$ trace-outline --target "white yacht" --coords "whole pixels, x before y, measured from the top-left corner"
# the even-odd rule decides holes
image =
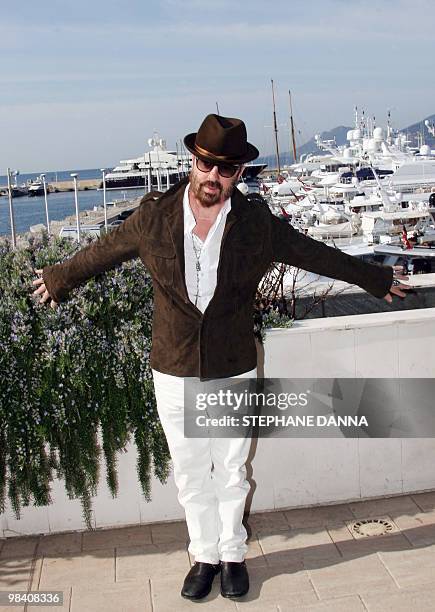
[[[388,178],[388,182],[391,187],[401,191],[411,191],[417,187],[430,188],[435,187],[435,159],[421,158],[416,157],[412,160],[404,163]]]
[[[42,174],[34,180],[29,180],[27,183],[28,195],[29,197],[44,196],[44,184]],[[46,189],[48,195],[50,192],[49,186],[50,185],[46,184]]]
[[[190,155],[185,151],[166,150],[166,141],[162,139],[155,132],[153,137],[148,140],[149,150],[139,157],[123,160],[110,172],[106,173],[106,189],[122,189],[145,188],[149,191],[154,190],[162,191],[168,189],[187,174],[190,168]]]

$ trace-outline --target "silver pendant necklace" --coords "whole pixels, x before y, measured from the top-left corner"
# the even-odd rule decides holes
[[[193,232],[191,232],[193,250],[195,255],[196,261],[195,265],[196,277],[196,289],[195,302],[195,306],[197,306],[197,302],[199,297],[199,273],[201,270],[201,265],[200,260],[202,249],[203,244],[198,250],[196,244],[195,246],[195,241]]]

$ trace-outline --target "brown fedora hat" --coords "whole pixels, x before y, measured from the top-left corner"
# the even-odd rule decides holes
[[[258,149],[247,141],[247,133],[245,123],[239,119],[225,117],[214,114],[210,114],[205,117],[197,133],[188,134],[184,139],[184,143],[187,149],[196,156],[209,160],[219,162],[237,164],[242,164],[258,157],[259,153]]]

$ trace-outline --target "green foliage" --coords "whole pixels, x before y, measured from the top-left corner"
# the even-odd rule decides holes
[[[96,495],[99,478],[99,461],[102,453],[107,470],[107,483],[113,496],[117,495],[117,453],[124,450],[132,436],[138,449],[137,472],[145,499],[150,500],[151,469],[161,482],[165,482],[169,473],[169,452],[156,410],[149,359],[153,302],[151,281],[140,260],[131,261],[91,280],[73,291],[69,300],[54,310],[33,297],[35,270],[65,260],[92,240],[85,237],[80,245],[61,239],[50,240],[45,235],[42,240],[30,242],[27,248],[12,250],[8,241],[0,245],[0,512],[4,512],[7,495],[18,519],[22,506],[51,504],[50,485],[54,477],[64,478],[68,497],[81,499],[85,524],[91,529],[92,496]]]
[[[257,303],[254,308],[254,334],[261,343],[264,343],[267,329],[276,328],[288,328],[292,327],[294,320],[288,314],[280,312],[276,309],[272,308],[265,300],[258,300],[265,303],[261,306]]]

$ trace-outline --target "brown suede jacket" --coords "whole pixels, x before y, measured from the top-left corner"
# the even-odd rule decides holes
[[[238,189],[234,190],[222,240],[215,293],[204,314],[189,300],[184,273],[183,194],[188,181],[184,179],[157,199],[144,198],[139,207],[122,224],[105,236],[82,249],[64,263],[43,267],[43,279],[50,296],[57,302],[65,302],[70,291],[93,276],[102,273],[127,260],[139,257],[153,279],[154,303],[151,367],[161,372],[179,376],[195,376],[203,378],[229,377],[255,368],[257,359],[253,331],[253,302],[258,284],[272,261],[281,262],[325,276],[356,284],[378,298],[384,297],[392,285],[393,267],[367,263],[302,234],[286,222],[273,215],[266,204],[248,201]]]

